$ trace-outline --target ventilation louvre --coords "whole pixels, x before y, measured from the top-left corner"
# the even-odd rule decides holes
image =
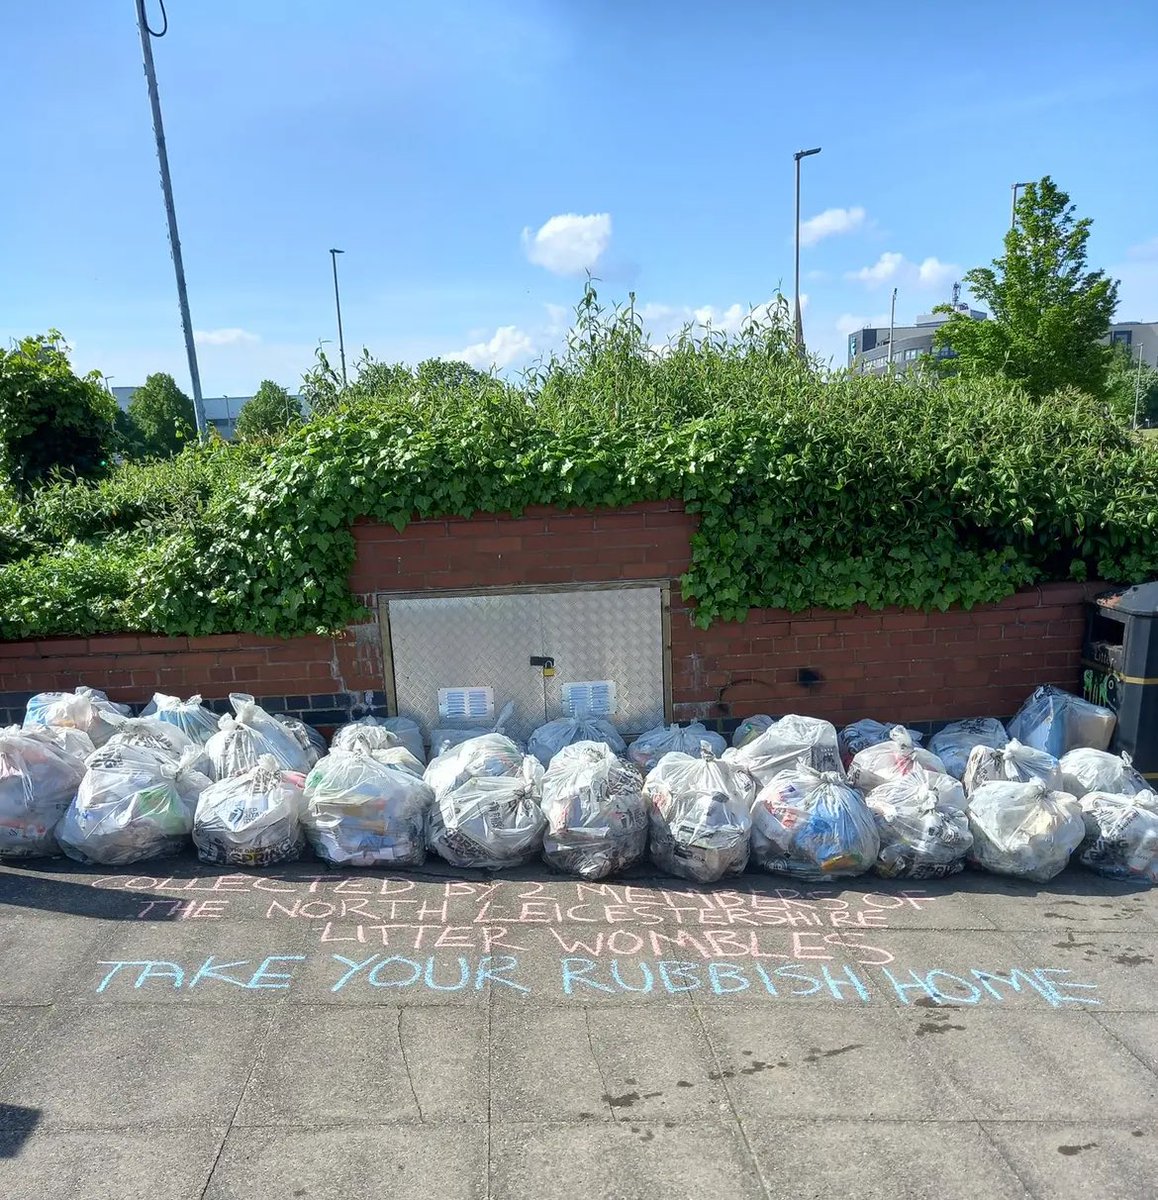
[[[439,688],[438,693],[438,711],[441,718],[451,720],[494,720],[494,696],[493,689],[489,687],[462,687]]]
[[[584,715],[603,717],[615,715],[617,708],[616,683],[611,680],[591,681],[564,683],[562,690],[564,707],[568,715],[574,717]]]

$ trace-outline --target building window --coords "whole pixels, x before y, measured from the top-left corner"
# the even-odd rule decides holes
[[[1112,345],[1119,344],[1129,346],[1132,344],[1132,330],[1111,330],[1110,339]]]
[[[910,362],[916,360],[919,356],[920,350],[916,348],[911,348],[904,351],[904,361]]]
[[[849,336],[848,353],[850,361],[855,357],[858,351],[857,344],[857,334],[853,334]]]

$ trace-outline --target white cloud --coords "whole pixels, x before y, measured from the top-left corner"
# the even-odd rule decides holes
[[[864,226],[866,213],[864,207],[830,208],[806,220],[801,224],[800,237],[802,245],[808,246],[813,245],[828,237],[852,232]]]
[[[739,332],[751,315],[758,323],[767,319],[769,307],[773,309],[781,302],[778,296],[753,306],[737,302],[727,306],[704,305],[696,307],[688,305],[674,305],[651,302],[640,306],[636,310],[654,339],[666,340],[688,324],[704,327],[710,326],[713,330],[733,334]],[[808,296],[802,292],[801,299],[802,313],[808,306]],[[789,320],[792,312],[791,300],[784,298],[787,303]]]
[[[259,335],[240,328],[224,328],[215,330],[194,330],[194,340],[196,344],[208,346],[227,346],[259,342]]]
[[[444,355],[446,359],[461,360],[480,370],[488,370],[493,367],[502,369],[529,357],[535,348],[533,339],[529,334],[513,325],[498,328],[492,338],[468,346],[461,350]]]
[[[529,261],[559,275],[575,275],[594,268],[610,243],[612,228],[611,216],[607,213],[585,215],[563,214],[553,216],[534,233],[529,227],[523,229],[522,238],[524,250]]]
[[[836,331],[842,335],[847,336],[864,328],[887,326],[889,318],[888,313],[869,316],[861,316],[847,313],[841,315],[835,322]]]
[[[896,252],[883,252],[874,264],[844,273],[846,279],[860,282],[871,288],[891,283],[933,289],[943,286],[951,280],[959,276],[960,267],[955,264],[942,262],[934,256],[927,257],[918,264],[908,261],[903,254]]]

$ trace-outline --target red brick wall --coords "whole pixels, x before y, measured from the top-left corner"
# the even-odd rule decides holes
[[[915,723],[975,715],[1010,715],[1037,683],[1052,682],[1072,690],[1078,688],[1084,600],[1096,585],[1050,584],[974,610],[927,614],[906,610],[790,613],[755,610],[746,621],[696,629],[673,581],[671,619],[673,700],[676,718],[728,719],[759,711],[804,712],[843,722],[865,716]],[[676,580],[687,568],[694,521],[676,501],[594,512],[534,508],[519,518],[490,516],[413,522],[403,532],[366,522],[355,526],[358,555],[350,587],[368,600],[378,593],[640,580]],[[269,639],[237,634],[203,638],[111,637],[0,644],[0,710],[32,691],[70,688],[80,681],[104,688],[116,699],[141,702],[155,690],[217,697],[244,690],[260,697],[311,698],[313,708],[365,703],[365,692],[381,693],[383,678],[377,626],[373,621],[338,638]],[[802,669],[817,676],[807,687],[800,679]]]

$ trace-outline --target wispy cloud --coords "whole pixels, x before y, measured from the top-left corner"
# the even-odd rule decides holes
[[[255,343],[261,340],[259,335],[241,328],[224,328],[215,330],[194,330],[194,340],[196,344],[207,346],[226,346]]]
[[[1158,260],[1158,235],[1145,241],[1130,246],[1126,251],[1128,259],[1145,261]]]
[[[898,252],[883,252],[874,264],[844,273],[846,279],[862,283],[871,288],[893,283],[932,289],[942,286],[960,274],[960,266],[944,262],[930,255],[918,263],[911,262]]]
[[[879,327],[888,325],[889,316],[887,313],[870,316],[861,316],[847,313],[841,315],[835,322],[836,331],[842,335],[847,336],[866,327]]]
[[[800,235],[801,243],[806,246],[813,245],[828,237],[850,233],[864,226],[866,215],[864,207],[841,208],[837,207],[828,209],[806,220],[801,224]]]
[[[534,232],[527,226],[522,233],[523,249],[529,261],[559,275],[577,275],[594,268],[610,243],[612,231],[612,221],[609,213],[582,215],[570,213],[553,216]]]

